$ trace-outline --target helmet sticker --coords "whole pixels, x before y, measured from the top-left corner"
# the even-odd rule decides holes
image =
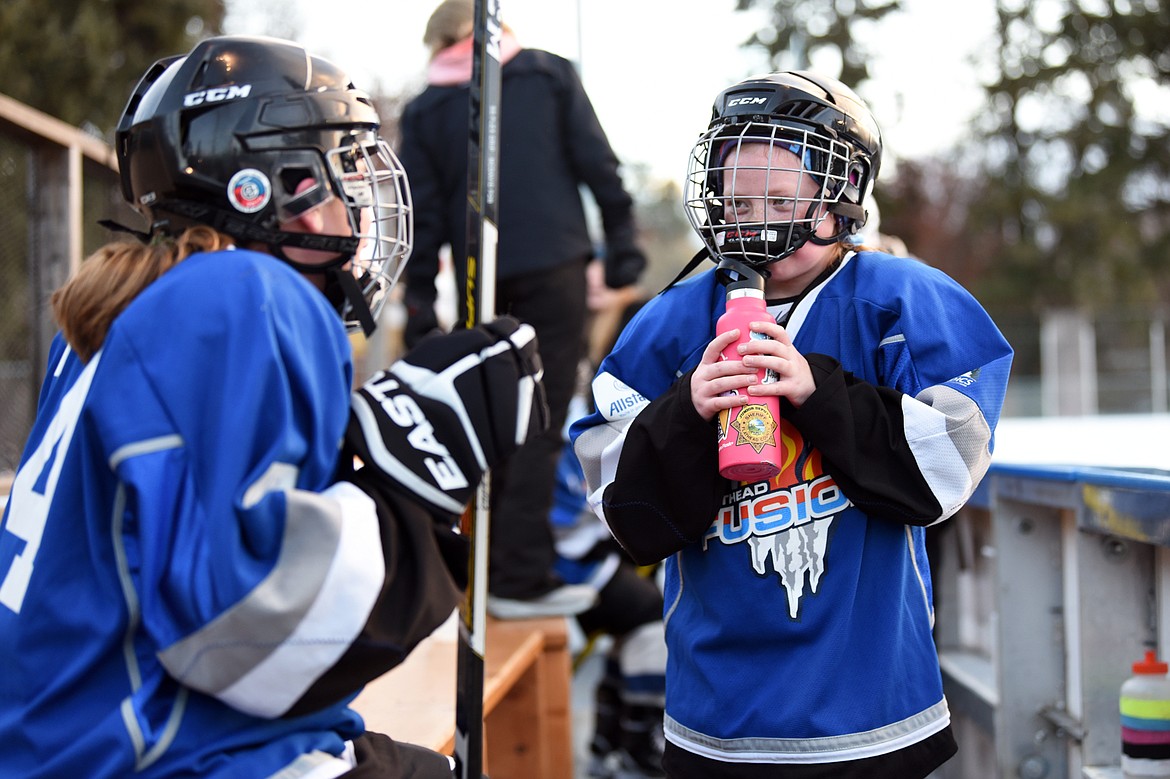
[[[232,176],[227,187],[227,197],[232,206],[237,210],[243,213],[254,213],[260,211],[270,202],[272,194],[272,188],[268,177],[262,172],[256,169],[248,168],[239,171]]]

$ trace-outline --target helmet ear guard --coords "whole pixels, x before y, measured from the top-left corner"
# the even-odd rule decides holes
[[[863,205],[868,197],[873,185],[873,177],[869,173],[869,165],[866,160],[856,156],[849,161],[846,176],[845,190],[842,196],[832,208],[832,212],[848,221],[846,227],[850,235],[860,232],[869,216]]]

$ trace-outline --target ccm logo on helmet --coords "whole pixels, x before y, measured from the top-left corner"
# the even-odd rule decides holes
[[[767,97],[753,96],[755,97],[746,97],[736,98],[729,100],[727,105],[729,108],[739,105],[760,105],[767,102]]]
[[[250,93],[252,85],[247,83],[246,85],[215,88],[189,93],[184,98],[184,106],[189,107],[197,106],[206,103],[219,102],[239,98],[247,97]]]

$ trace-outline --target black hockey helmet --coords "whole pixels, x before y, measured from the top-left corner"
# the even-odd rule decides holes
[[[862,205],[878,174],[882,150],[880,131],[870,110],[853,91],[836,80],[802,70],[752,77],[722,91],[715,100],[711,122],[692,150],[684,193],[686,215],[713,259],[731,258],[758,269],[789,256],[808,240],[822,244],[834,243],[857,232],[867,219]],[[749,178],[761,179],[740,174],[753,170],[760,174],[783,169],[808,175],[811,184],[792,194],[790,213],[784,218],[741,220],[735,205],[762,199],[762,192],[746,192]],[[766,144],[768,165],[740,165],[740,154],[752,144]],[[831,238],[823,238],[813,235],[822,220],[832,215],[837,228]],[[789,153],[775,158],[778,149]]]
[[[262,37],[224,36],[201,41],[189,54],[160,60],[143,76],[125,108],[115,134],[123,195],[147,220],[152,234],[176,235],[194,224],[206,224],[244,243],[259,242],[304,274],[325,274],[327,293],[350,328],[359,324],[368,331],[409,255],[413,231],[410,195],[405,172],[388,145],[377,136],[381,122],[367,94],[356,89],[343,70],[292,42]],[[286,232],[279,225],[333,198],[346,204],[353,235],[341,236]],[[321,265],[307,265],[288,259],[282,247],[300,247],[337,255]],[[317,183],[298,194],[297,189],[307,178]]]

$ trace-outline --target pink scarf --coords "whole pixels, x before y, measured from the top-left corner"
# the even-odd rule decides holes
[[[472,72],[473,38],[470,36],[438,52],[432,59],[428,67],[427,75],[429,84],[441,86],[459,85],[470,81]],[[504,30],[501,39],[501,66],[514,57],[521,49],[513,33]]]

